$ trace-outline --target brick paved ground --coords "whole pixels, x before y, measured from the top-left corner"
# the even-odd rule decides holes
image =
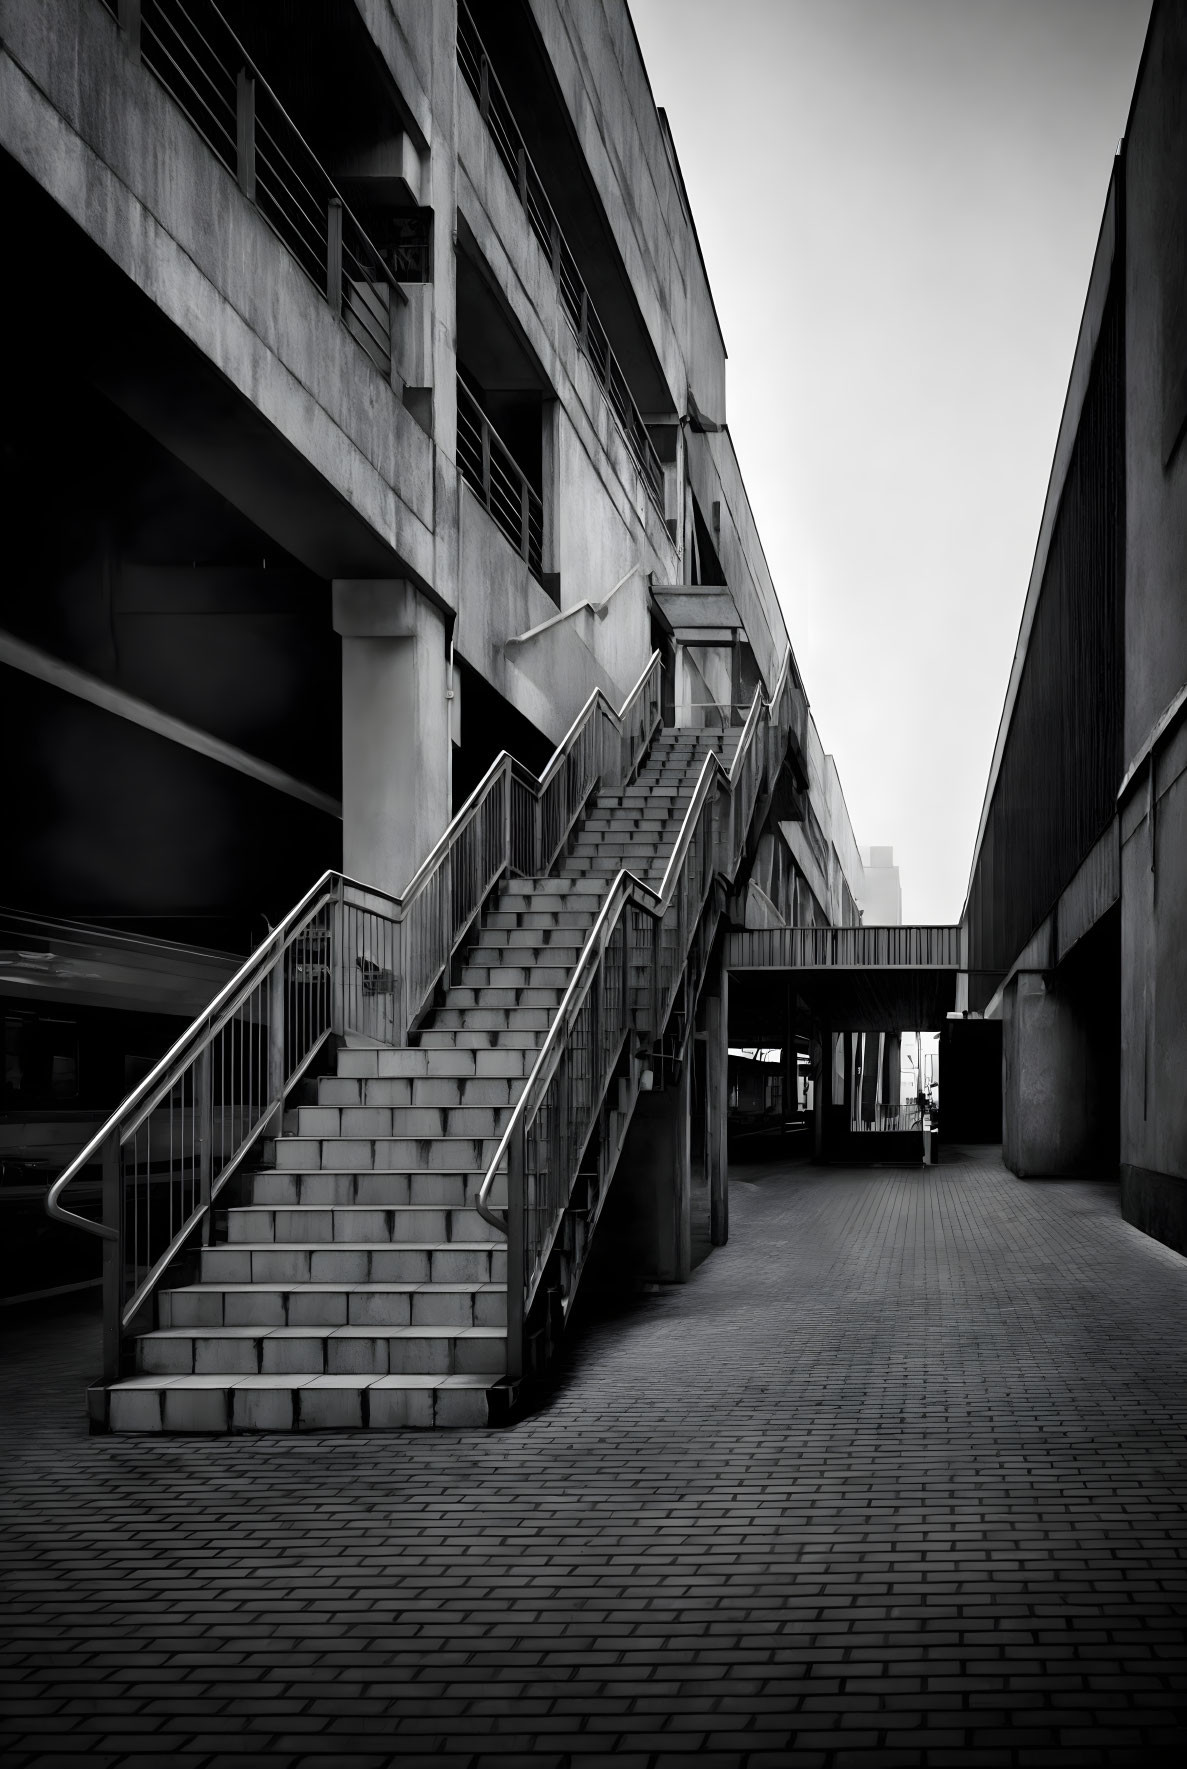
[[[1187,1694],[1184,1593],[1187,1263],[1121,1223],[1114,1187],[1019,1183],[995,1164],[970,1162],[919,1173],[739,1172],[732,1190],[732,1239],[684,1287],[585,1328],[567,1384],[547,1412],[509,1433],[233,1440],[88,1439],[82,1426],[82,1382],[96,1361],[91,1316],[8,1332],[4,1348],[3,1613],[9,1764],[232,1764],[437,1763],[678,1765],[1081,1765],[1180,1762]]]

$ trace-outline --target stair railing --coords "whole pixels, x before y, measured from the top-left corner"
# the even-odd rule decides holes
[[[508,1238],[508,1377],[522,1377],[527,1359],[527,1324],[574,1199],[593,1134],[604,1117],[603,1106],[629,1041],[645,1049],[659,1042],[683,987],[692,1008],[709,959],[704,913],[719,873],[733,878],[742,857],[764,778],[773,779],[787,742],[792,712],[790,651],[769,701],[757,689],[728,772],[714,752],[707,755],[658,891],[624,868],[615,877],[484,1178],[476,1202],[480,1215]],[[561,1304],[566,1313],[576,1291],[583,1256],[605,1196],[604,1189],[586,1200],[582,1246],[562,1273]],[[626,1076],[625,1121],[638,1093],[643,1062],[632,1050]],[[507,1210],[496,1209],[491,1198],[504,1171],[507,1185]],[[617,1150],[605,1170],[612,1173]]]
[[[661,665],[655,653],[619,711],[595,690],[537,781],[505,751],[496,759],[398,899],[328,871],[282,921],[63,1171],[46,1197],[49,1216],[103,1239],[103,1377],[110,1382],[120,1374],[123,1341],[166,1270],[187,1243],[210,1240],[213,1206],[227,1183],[264,1136],[280,1133],[285,1100],[332,1036],[357,1033],[394,1045],[405,1044],[490,891],[506,876],[547,873],[600,781],[619,785],[637,767],[661,719]],[[96,1221],[61,1202],[71,1184],[96,1161],[102,1166],[101,1215]]]

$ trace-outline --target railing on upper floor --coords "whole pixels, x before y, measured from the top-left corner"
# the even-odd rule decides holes
[[[382,375],[390,378],[396,370],[396,310],[408,300],[396,277],[213,0],[103,0],[123,28],[130,51],[153,73],[311,280]]]
[[[772,780],[788,744],[792,679],[789,651],[771,698],[757,689],[727,773],[715,753],[707,755],[658,892],[624,869],[616,875],[483,1181],[477,1202],[483,1217],[508,1237],[508,1375],[516,1379],[525,1369],[529,1317],[580,1183],[590,1143],[600,1121],[608,1131],[602,1107],[616,1075],[626,1081],[624,1125],[638,1091],[640,1064],[631,1055],[623,1077],[623,1059],[630,1040],[659,1045],[683,992],[686,1031],[709,960],[713,928],[705,913],[718,875],[734,876],[744,851],[764,780]],[[566,1312],[580,1282],[582,1251],[561,1264],[561,1301]],[[506,1170],[509,1202],[505,1214],[490,1204],[496,1180]],[[587,1209],[581,1247],[587,1246],[604,1192]]]
[[[638,765],[660,720],[660,658],[655,653],[620,710],[595,690],[537,781],[505,752],[498,757],[398,899],[331,872],[318,881],[59,1176],[46,1199],[49,1215],[104,1238],[104,1375],[109,1381],[119,1374],[123,1339],[170,1263],[198,1234],[209,1238],[213,1202],[262,1136],[279,1131],[285,1099],[332,1035],[362,1034],[396,1046],[406,1042],[489,894],[505,876],[548,872],[599,782],[622,783]],[[71,1184],[96,1160],[102,1166],[102,1220],[96,1223],[66,1208],[61,1199]]]
[[[543,577],[543,502],[459,375],[457,383],[457,458],[464,478],[481,499],[490,514],[538,579]]]
[[[734,931],[729,937],[729,963],[736,969],[916,969],[959,970],[962,966],[959,925],[868,925],[833,927],[807,926],[778,926]]]
[[[664,513],[663,467],[585,285],[503,91],[464,0],[458,0],[457,61],[533,230],[551,266],[564,312],[624,434],[644,484],[661,517]]]

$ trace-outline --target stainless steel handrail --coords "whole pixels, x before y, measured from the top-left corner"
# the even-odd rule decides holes
[[[335,872],[325,873],[100,1127],[54,1182],[45,1201],[49,1216],[104,1240],[104,1357],[108,1377],[118,1369],[120,1337],[179,1248],[209,1216],[215,1198],[261,1136],[279,1127],[285,1099],[332,1033],[366,1032],[390,1044],[403,1044],[490,891],[514,870],[547,871],[600,779],[623,780],[638,763],[660,721],[660,657],[655,653],[618,710],[599,688],[591,694],[538,780],[504,750],[490,767],[398,898]],[[103,1163],[103,1221],[94,1221],[67,1208],[62,1200],[72,1182],[99,1157]],[[529,826],[516,826],[512,789],[534,812]]]
[[[587,939],[552,1022],[479,1188],[476,1205],[484,1220],[511,1240],[513,1218],[522,1234],[525,1220],[524,1199],[512,1199],[510,1187],[525,1184],[523,1148],[528,1124],[539,1112],[563,1059],[573,1023],[593,989],[614,935],[632,906],[650,918],[657,932],[670,909],[676,904],[696,836],[714,788],[724,786],[729,792],[730,826],[724,854],[720,839],[714,842],[714,870],[735,870],[756,803],[763,758],[757,738],[764,711],[770,728],[783,737],[791,662],[789,650],[769,701],[761,688],[757,688],[728,771],[714,751],[707,755],[658,890],[624,868],[617,873]],[[509,1247],[508,1310],[509,1362],[517,1366],[523,1350],[512,1342],[522,1331],[541,1275],[561,1227],[563,1211],[557,1213],[539,1246]],[[703,910],[703,894],[696,902],[684,929],[687,944],[676,956],[670,988],[661,1002],[659,993],[662,952],[653,936],[651,959],[655,1024],[650,1029],[652,1040],[659,1038],[671,1012]],[[490,1196],[505,1165],[508,1174],[509,1198],[506,1214],[492,1205]],[[596,1090],[603,1090],[618,1060],[616,1055],[606,1074],[596,1076]],[[624,926],[622,963],[630,969]],[[561,1184],[571,1190],[576,1177],[575,1171]],[[741,791],[748,775],[754,791]],[[631,1029],[622,1027],[617,1048]]]
[[[64,1209],[59,1201],[64,1191],[85,1165],[93,1161],[112,1132],[122,1125],[127,1114],[141,1105],[156,1088],[160,1098],[159,1085],[222,1008],[232,997],[241,992],[249,976],[269,963],[295,924],[337,875],[328,870],[276,927],[165,1054],[108,1118],[52,1185],[46,1199],[47,1215],[105,1239],[117,1238],[118,1231]]]
[[[456,54],[466,84],[474,98],[541,249],[547,254],[557,286],[561,307],[619,425],[657,513],[663,516],[663,467],[605,329],[598,316],[537,169],[524,144],[518,124],[464,0],[459,0]]]

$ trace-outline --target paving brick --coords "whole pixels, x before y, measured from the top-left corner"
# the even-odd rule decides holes
[[[0,1749],[17,1769],[171,1763],[195,1769],[377,1763],[670,1766],[959,1769],[1152,1765],[1181,1761],[1187,1741],[1187,1407],[1181,1377],[1187,1322],[1187,1263],[1121,1222],[1115,1186],[1021,1182],[980,1158],[925,1171],[736,1170],[731,1193],[731,1239],[684,1286],[615,1307],[587,1296],[565,1376],[546,1409],[511,1430],[340,1436],[321,1431],[228,1438],[88,1438],[82,1390],[98,1365],[97,1320],[83,1310],[4,1323],[0,1354],[0,1523],[5,1579],[0,1628]]]

